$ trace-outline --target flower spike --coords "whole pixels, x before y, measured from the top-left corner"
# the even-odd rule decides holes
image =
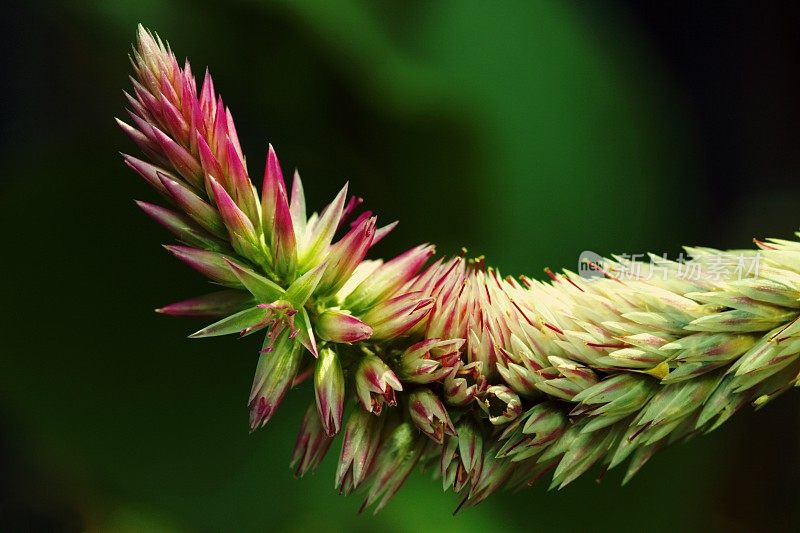
[[[751,252],[687,248],[688,260],[672,261],[654,255],[640,261],[624,256],[586,260],[578,273],[546,271],[549,281],[504,277],[480,258],[458,257],[429,262],[435,247],[421,244],[388,261],[367,258],[369,252],[397,223],[377,228],[377,219],[345,185],[329,205],[308,216],[303,183],[295,171],[289,195],[277,154],[269,145],[260,197],[251,182],[233,119],[206,71],[199,90],[187,61],[182,68],[168,45],[140,25],[132,55],[132,89],[125,93],[129,118],[117,124],[144,154],[143,159],[123,154],[124,162],[171,206],[163,207],[144,200],[136,203],[183,244],[165,246],[170,253],[224,289],[162,307],[158,313],[215,319],[191,337],[265,333],[248,402],[251,431],[268,422],[291,387],[313,376],[315,400],[305,413],[291,460],[298,477],[318,467],[338,431],[344,434],[334,483],[341,494],[364,490],[366,506],[380,510],[396,493],[417,464],[436,465],[444,488],[463,494],[461,508],[475,505],[502,488],[522,488],[550,473],[552,487],[563,487],[599,463],[611,469],[627,461],[624,484],[662,447],[715,429],[748,403],[759,408],[800,383],[800,241],[783,239],[759,240]]]

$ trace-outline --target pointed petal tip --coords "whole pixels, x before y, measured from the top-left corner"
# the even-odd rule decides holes
[[[208,328],[204,328],[200,330],[199,330],[188,335],[187,338],[194,339],[201,338],[205,336],[204,331]]]

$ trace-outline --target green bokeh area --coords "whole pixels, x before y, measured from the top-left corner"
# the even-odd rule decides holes
[[[201,324],[155,315],[152,308],[204,291],[205,282],[158,247],[170,237],[138,211],[131,199],[157,199],[121,162],[117,152],[135,150],[111,120],[123,115],[129,45],[138,21],[166,36],[180,57],[191,57],[196,74],[207,64],[235,117],[252,176],[260,177],[267,141],[275,145],[285,170],[301,169],[310,206],[322,207],[346,181],[386,223],[399,218],[401,225],[375,252],[388,257],[422,241],[437,242],[441,254],[457,253],[463,245],[506,272],[540,277],[543,266],[575,268],[582,249],[602,253],[677,252],[697,234],[691,219],[703,197],[686,196],[700,176],[691,154],[692,121],[674,84],[644,35],[621,9],[599,3],[442,1],[378,2],[357,1],[278,3],[239,0],[220,5],[205,1],[140,1],[53,3],[23,8],[11,25],[19,51],[6,74],[11,113],[0,156],[0,220],[4,226],[0,424],[8,485],[4,510],[104,531],[579,531],[708,530],[758,524],[788,524],[799,519],[797,493],[769,484],[798,473],[798,398],[790,395],[757,414],[740,414],[722,430],[660,453],[627,487],[620,487],[621,472],[612,471],[598,484],[596,470],[561,491],[546,492],[546,482],[521,493],[499,493],[477,508],[450,516],[459,500],[426,475],[415,474],[388,507],[376,516],[358,516],[359,497],[340,498],[332,486],[339,441],[317,473],[297,481],[287,466],[297,426],[314,393],[307,383],[292,392],[267,428],[248,435],[246,401],[259,347],[255,339],[186,340]],[[751,236],[719,229],[719,240],[747,245]]]

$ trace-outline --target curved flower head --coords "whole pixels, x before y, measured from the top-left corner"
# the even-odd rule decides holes
[[[181,68],[169,47],[156,36],[139,26],[136,46],[133,51],[132,60],[136,77],[132,79],[133,95],[126,94],[130,108],[129,113],[133,126],[118,121],[121,127],[159,166],[169,166],[175,170],[174,174],[195,190],[204,191],[208,188],[206,178],[210,175],[217,179],[235,203],[248,217],[253,224],[259,224],[257,200],[244,163],[244,159],[231,114],[216,94],[210,75],[206,75],[199,95],[189,64]]]
[[[800,364],[800,243],[789,240],[756,241],[757,250],[728,252],[688,247],[689,261],[670,261],[653,255],[648,262],[622,257],[590,263],[592,276],[546,270],[549,282],[503,276],[482,259],[444,258],[426,265],[435,248],[422,244],[386,262],[365,256],[395,225],[377,228],[377,219],[344,186],[329,205],[308,215],[300,174],[294,172],[290,195],[274,148],[268,147],[260,198],[252,184],[231,115],[207,71],[199,89],[188,62],[181,67],[165,42],[140,27],[133,55],[132,91],[126,94],[129,120],[118,124],[144,154],[145,160],[124,154],[123,159],[169,206],[139,200],[138,206],[182,243],[165,247],[170,253],[224,289],[159,308],[167,315],[213,317],[216,321],[190,336],[194,338],[231,334],[247,335],[266,330],[249,399],[251,429],[267,423],[290,388],[314,375],[315,404],[305,413],[291,461],[299,476],[317,467],[342,426],[346,397],[357,399],[345,427],[335,486],[344,494],[363,487],[367,505],[385,506],[417,464],[438,463],[444,487],[467,492],[462,505],[475,505],[503,486],[521,487],[552,471],[554,486],[565,486],[600,461],[610,468],[629,460],[625,482],[661,447],[716,428],[749,401],[760,407],[798,384]],[[403,409],[382,409],[399,403]]]

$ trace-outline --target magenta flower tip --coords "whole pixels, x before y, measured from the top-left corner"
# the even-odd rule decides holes
[[[336,343],[352,343],[367,339],[372,335],[373,331],[371,327],[355,317],[343,312],[335,310],[327,310],[318,316],[316,323],[316,331],[320,338],[324,340]]]

